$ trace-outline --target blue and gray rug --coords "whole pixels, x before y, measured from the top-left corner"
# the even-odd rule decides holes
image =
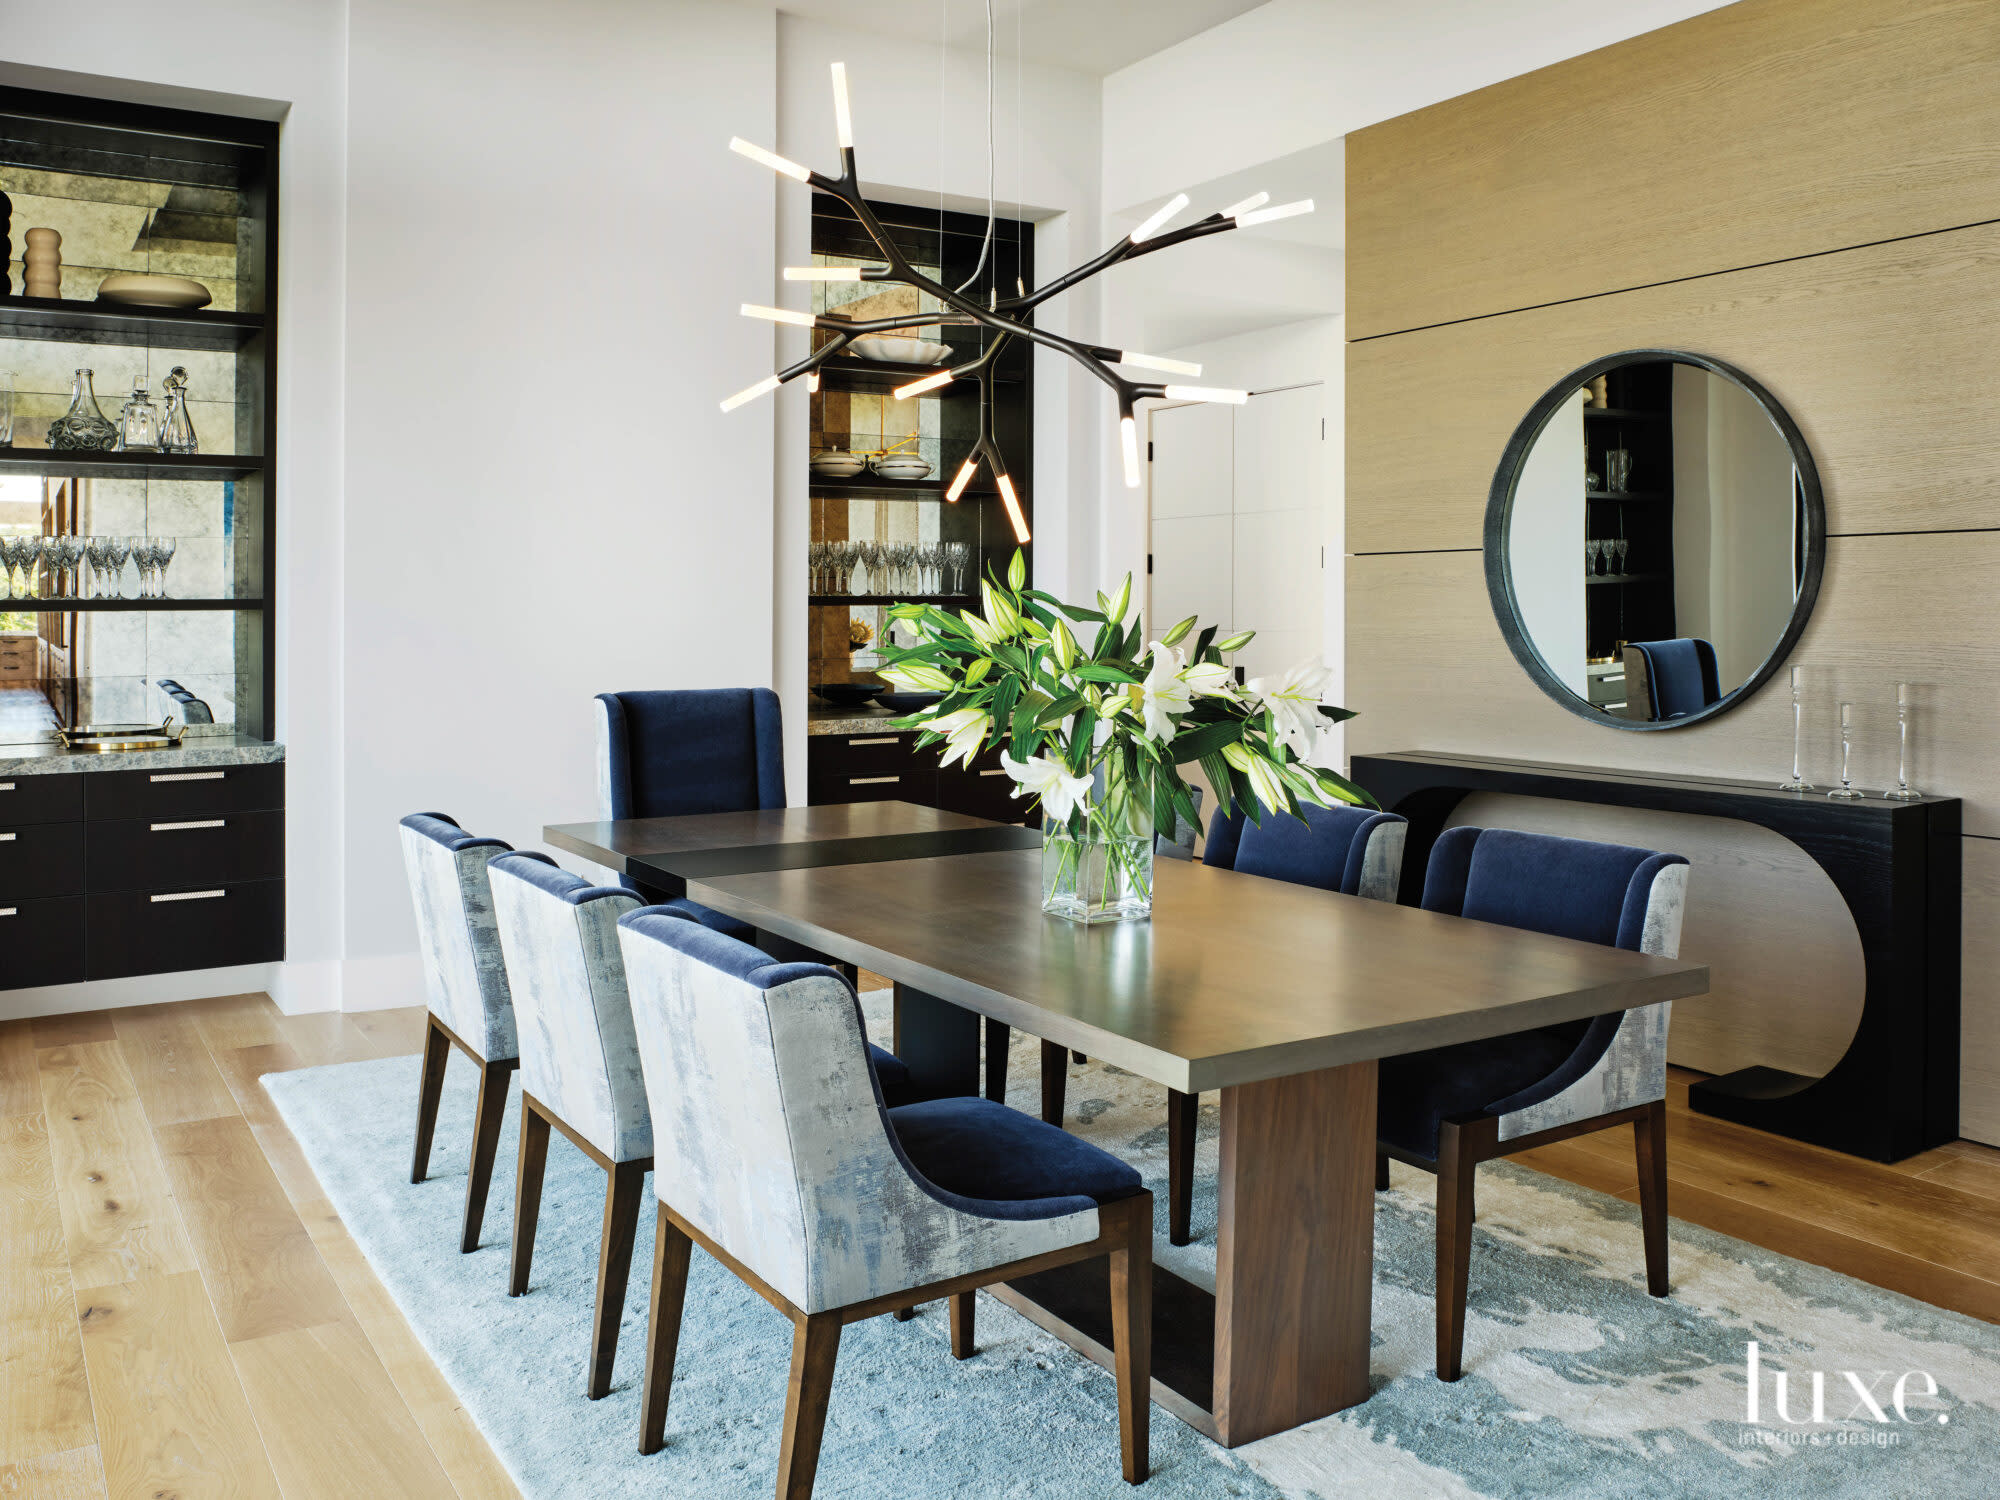
[[[1151,1497],[1346,1497],[1784,1497],[1990,1496],[2000,1439],[2000,1330],[1683,1223],[1673,1224],[1673,1296],[1645,1295],[1636,1207],[1502,1163],[1482,1169],[1463,1380],[1447,1387],[1433,1378],[1431,1179],[1399,1167],[1395,1191],[1377,1198],[1372,1399],[1355,1409],[1230,1453],[1155,1408]],[[791,1342],[788,1322],[696,1251],[664,1451],[644,1458],[635,1449],[653,1207],[646,1203],[612,1395],[594,1404],[582,1396],[604,1175],[558,1135],[552,1141],[531,1292],[505,1296],[517,1109],[510,1115],[480,1251],[456,1252],[474,1077],[454,1055],[428,1183],[406,1182],[418,1060],[359,1062],[266,1077],[267,1086],[349,1230],[528,1498],[765,1497],[772,1491]],[[880,1318],[845,1330],[816,1493],[824,1498],[1121,1497],[1111,1378],[999,1303],[980,1298],[978,1357],[953,1362],[941,1305],[906,1324]],[[1164,1089],[1096,1064],[1071,1074],[1072,1128],[1139,1165],[1165,1206]],[[1187,1278],[1214,1285],[1215,1144],[1213,1108],[1204,1111],[1194,1246],[1158,1255]],[[1747,1422],[1746,1350],[1759,1344],[1760,1423]],[[1026,1039],[1017,1038],[1016,1091],[1039,1076]],[[1812,1422],[1812,1371],[1824,1373],[1823,1422]],[[1787,1371],[1787,1422],[1777,1410],[1776,1370]]]

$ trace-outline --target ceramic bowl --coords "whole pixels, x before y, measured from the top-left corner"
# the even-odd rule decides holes
[[[865,335],[855,338],[848,348],[858,358],[892,363],[933,366],[949,362],[954,358],[954,351],[949,345],[912,338],[887,335]]]
[[[814,688],[814,694],[828,703],[843,707],[857,707],[867,704],[882,691],[882,686],[876,684],[830,682],[821,684]]]
[[[851,478],[863,472],[866,467],[866,460],[853,453],[837,450],[830,450],[813,455],[808,464],[813,474],[820,477],[838,479]]]
[[[932,471],[932,463],[918,455],[897,453],[875,459],[872,465],[876,474],[884,478],[900,480],[920,480],[928,477]]]
[[[209,290],[199,282],[183,277],[136,273],[115,273],[103,277],[97,292],[97,300],[130,305],[184,309],[197,309],[208,305],[213,299]]]
[[[943,695],[935,693],[885,692],[878,695],[876,701],[883,707],[899,714],[907,714],[939,702]]]

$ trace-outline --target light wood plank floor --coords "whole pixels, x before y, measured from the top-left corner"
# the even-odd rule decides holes
[[[419,1050],[422,1011],[286,1017],[262,994],[177,1004],[0,1024],[0,1492],[0,1496],[121,1497],[507,1497],[518,1493],[339,1220],[256,1079],[269,1072]],[[1688,1113],[1687,1074],[1675,1071],[1669,1107],[1671,1205],[1677,1216],[1947,1307],[2000,1321],[2000,1151],[1960,1141],[1893,1167],[1873,1165]],[[1528,1153],[1517,1160],[1611,1194],[1637,1196],[1630,1132],[1621,1130]],[[1036,1083],[1023,1075],[1012,1080],[1018,1105]]]

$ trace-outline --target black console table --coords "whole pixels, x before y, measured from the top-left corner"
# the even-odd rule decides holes
[[[1492,792],[1737,819],[1773,829],[1824,868],[1854,918],[1865,960],[1866,989],[1861,1019],[1844,1057],[1819,1079],[1760,1065],[1704,1080],[1689,1089],[1693,1110],[1878,1161],[1896,1161],[1958,1137],[1962,803],[1953,798],[1831,800],[1823,793],[1787,793],[1756,783],[1424,752],[1354,756],[1351,775],[1383,804],[1410,820],[1400,899],[1416,905],[1432,847],[1457,804],[1471,792]]]

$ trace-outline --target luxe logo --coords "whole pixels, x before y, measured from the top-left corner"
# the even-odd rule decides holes
[[[1772,1406],[1775,1422],[1795,1426],[1860,1421],[1887,1424],[1893,1419],[1909,1425],[1932,1420],[1938,1425],[1947,1425],[1950,1417],[1944,1412],[1911,1411],[1907,1403],[1912,1394],[1932,1399],[1939,1393],[1935,1379],[1927,1372],[1913,1369],[1896,1377],[1885,1398],[1878,1393],[1890,1372],[1878,1370],[1869,1380],[1853,1370],[1835,1372],[1840,1378],[1833,1391],[1837,1400],[1852,1401],[1844,1414],[1828,1417],[1828,1372],[1811,1370],[1810,1407],[1804,1414],[1793,1413],[1789,1372],[1773,1369]],[[1759,1345],[1752,1340],[1747,1344],[1746,1371],[1748,1381],[1746,1422],[1763,1426],[1762,1407],[1763,1387]],[[1921,1382],[1920,1388],[1912,1390],[1912,1381]]]

